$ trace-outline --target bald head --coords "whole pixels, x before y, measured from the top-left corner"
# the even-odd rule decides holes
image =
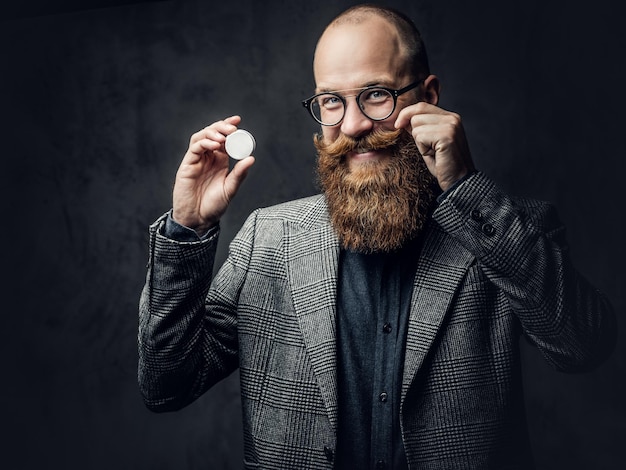
[[[316,49],[316,58],[318,53],[320,44],[333,29],[349,26],[367,25],[369,31],[373,33],[375,28],[385,28],[387,34],[393,35],[393,40],[397,42],[402,59],[406,64],[407,69],[414,79],[424,78],[430,74],[429,64],[426,51],[420,34],[412,20],[402,13],[391,8],[368,4],[362,4],[350,8],[339,15],[328,25]]]

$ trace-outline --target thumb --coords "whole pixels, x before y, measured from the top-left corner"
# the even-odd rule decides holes
[[[245,179],[251,166],[253,165],[255,161],[254,157],[250,156],[237,162],[227,176],[224,185],[225,192],[229,200],[233,198],[237,192],[240,186]]]

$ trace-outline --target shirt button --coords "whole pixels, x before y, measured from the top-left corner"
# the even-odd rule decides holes
[[[392,327],[390,323],[385,323],[382,329],[384,333],[390,333],[392,331]]]
[[[385,403],[383,402],[387,402],[388,398],[388,394],[385,392],[381,392],[379,396],[379,401]]]
[[[383,460],[378,460],[376,463],[376,469],[378,470],[382,470],[386,468],[386,462]]]

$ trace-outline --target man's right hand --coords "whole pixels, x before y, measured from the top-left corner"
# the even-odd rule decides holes
[[[218,223],[255,160],[251,156],[237,162],[229,173],[229,158],[224,147],[226,136],[234,132],[241,121],[240,116],[232,116],[221,121],[216,122],[196,133],[191,137],[189,147],[177,171],[173,194],[173,219],[178,223],[195,230],[200,236]]]

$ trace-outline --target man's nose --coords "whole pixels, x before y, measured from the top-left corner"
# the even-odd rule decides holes
[[[345,115],[341,124],[341,131],[348,136],[355,138],[357,138],[371,130],[374,122],[362,113],[356,100],[352,98],[349,98],[346,103]]]

